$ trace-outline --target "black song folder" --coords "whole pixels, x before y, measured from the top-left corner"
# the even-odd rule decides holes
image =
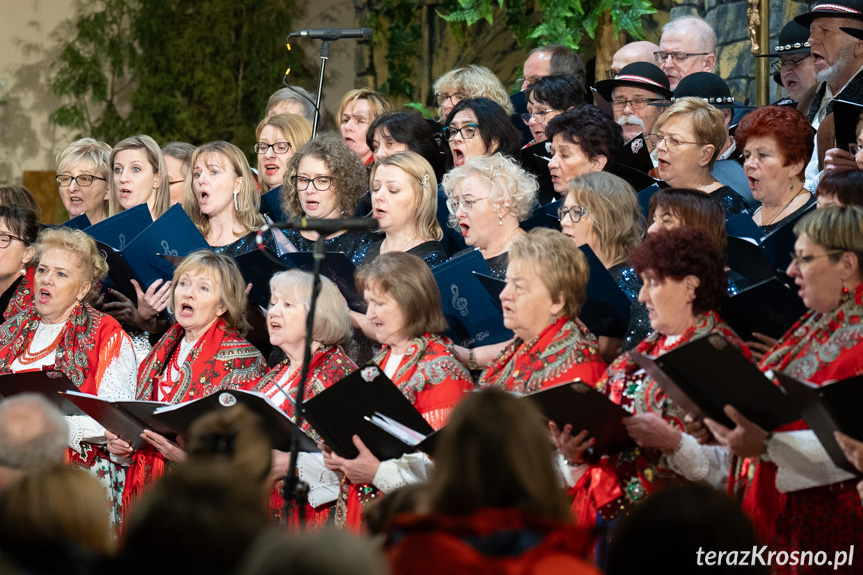
[[[83,415],[82,411],[63,397],[61,393],[67,391],[77,391],[77,386],[61,372],[52,370],[38,371],[34,370],[0,375],[0,398],[6,398],[23,393],[35,393],[45,396],[50,402],[61,410],[66,415]]]
[[[173,441],[177,436],[152,415],[158,408],[169,405],[163,402],[153,401],[111,401],[93,395],[72,391],[62,393],[66,400],[76,405],[85,413],[91,417],[107,430],[117,435],[124,441],[128,443],[136,450],[140,449],[146,442],[141,436],[144,430],[148,429],[160,434]]]

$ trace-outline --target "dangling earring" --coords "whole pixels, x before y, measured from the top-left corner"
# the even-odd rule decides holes
[[[236,191],[235,190],[233,199],[234,201],[234,205],[235,211],[239,211],[238,202],[238,192]]]
[[[499,213],[499,226],[503,226],[502,217]]]

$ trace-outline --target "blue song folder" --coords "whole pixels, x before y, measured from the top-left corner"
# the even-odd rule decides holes
[[[149,209],[146,204],[141,204],[130,209],[125,210],[98,223],[87,227],[84,231],[94,239],[120,251],[124,250],[128,244],[153,223]]]

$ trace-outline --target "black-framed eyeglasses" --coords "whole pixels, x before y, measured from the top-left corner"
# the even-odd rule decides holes
[[[92,184],[94,180],[107,181],[105,178],[87,174],[81,174],[77,176],[59,175],[55,177],[58,186],[63,187],[71,185],[72,181],[76,181],[80,187],[88,187]]]
[[[649,141],[656,147],[664,141],[667,149],[670,151],[674,151],[679,148],[679,146],[684,144],[705,145],[704,143],[688,141],[683,141],[671,136],[665,136],[658,134],[650,134],[648,137]]]
[[[554,109],[548,109],[536,111],[532,113],[525,113],[521,114],[521,118],[525,124],[529,124],[531,118],[533,118],[537,123],[542,124],[544,123],[548,114],[559,111]]]
[[[300,191],[304,191],[308,189],[310,183],[313,183],[314,188],[319,191],[327,191],[331,186],[333,177],[329,176],[318,176],[314,178],[308,178],[300,176],[291,176],[291,181],[295,188]]]
[[[805,54],[798,59],[791,59],[783,61],[782,59],[776,61],[771,64],[772,69],[776,72],[780,72],[783,68],[787,68],[790,70],[795,70],[800,64],[803,61],[811,56],[811,54]]]
[[[664,101],[662,98],[651,98],[640,97],[626,100],[614,100],[611,102],[613,110],[620,111],[624,110],[628,106],[634,110],[641,110],[647,107],[649,103]]]
[[[279,155],[287,153],[291,148],[291,144],[286,141],[276,142],[272,144],[268,144],[263,142],[254,143],[254,152],[260,155],[266,154],[270,148],[273,148],[274,152]]]
[[[558,218],[561,222],[568,215],[571,222],[575,223],[579,223],[588,210],[585,206],[576,205],[568,208],[566,207],[561,207],[557,209]]]
[[[449,127],[443,127],[443,134],[447,141],[453,141],[459,133],[461,137],[466,140],[473,139],[479,132],[477,124],[465,124],[459,128]]]
[[[682,62],[691,57],[696,56],[705,56],[710,54],[708,53],[695,53],[673,52],[659,51],[654,52],[655,60],[660,63],[665,62],[670,57],[676,62]]]
[[[26,246],[31,245],[25,240],[12,234],[6,233],[0,233],[0,249],[4,249],[8,247],[13,239],[20,241]]]
[[[843,253],[843,250],[833,249],[835,250],[829,250],[822,254],[812,255],[800,255],[794,252],[790,253],[791,262],[796,264],[800,268],[806,267],[818,258],[836,254]]]
[[[435,93],[436,100],[439,106],[444,104],[448,100],[452,101],[453,105],[457,104],[460,100],[464,98],[464,94],[458,91],[450,93]]]

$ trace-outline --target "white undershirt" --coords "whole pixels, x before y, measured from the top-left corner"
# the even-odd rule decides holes
[[[392,379],[404,356],[404,353],[398,354],[391,352],[386,364],[387,365],[382,366],[385,374],[388,378]]]
[[[180,377],[180,370],[171,365],[172,360],[169,356],[167,364],[160,379],[160,383],[157,387],[157,401],[165,401],[173,386],[171,385],[178,381]],[[184,337],[180,342],[180,346],[177,355],[177,359],[176,366],[182,366],[189,354],[198,342],[197,340],[188,343]],[[166,379],[170,371],[170,382]],[[163,390],[163,383],[165,387]]]
[[[64,329],[66,322],[54,324],[47,324],[40,321],[28,348],[31,355],[34,355],[47,348],[58,336],[60,332]],[[56,362],[56,346],[55,349],[39,360],[26,364],[19,362],[20,356],[15,358],[9,369],[14,372],[38,370],[46,366],[53,366]]]

